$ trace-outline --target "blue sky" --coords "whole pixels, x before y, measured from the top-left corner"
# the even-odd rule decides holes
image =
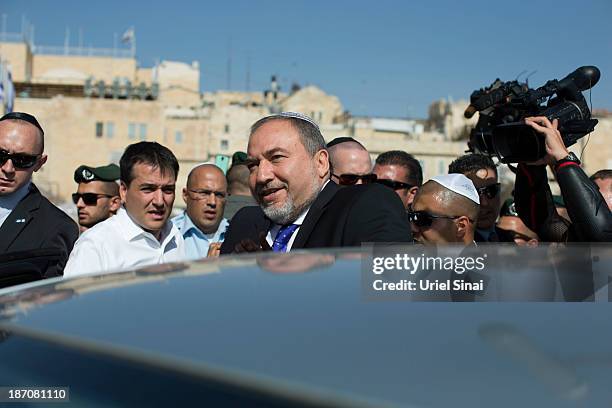
[[[70,28],[72,45],[78,45],[78,32],[82,29],[84,45],[112,48],[115,32],[120,36],[130,26],[136,27],[137,57],[142,66],[152,66],[156,59],[200,62],[202,91],[227,89],[227,64],[230,47],[232,61],[231,90],[246,90],[247,61],[250,60],[250,90],[265,90],[272,74],[278,75],[283,89],[287,91],[292,82],[316,85],[340,98],[345,108],[354,114],[425,118],[430,102],[442,98],[467,99],[473,90],[490,84],[496,77],[511,81],[522,71],[538,71],[529,78],[531,86],[541,86],[547,79],[561,78],[581,65],[597,65],[603,73],[592,94],[593,108],[612,108],[612,0],[565,1],[415,1],[182,1],[56,1],[3,0],[0,11],[8,16],[8,31],[19,31],[23,14],[35,27],[35,42],[40,45],[63,45],[66,27]]]

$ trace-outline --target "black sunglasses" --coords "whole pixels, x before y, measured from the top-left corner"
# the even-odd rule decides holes
[[[500,183],[496,183],[491,185],[478,188],[477,189],[478,193],[480,196],[485,195],[487,198],[492,199],[496,197],[499,193],[501,189],[501,185]]]
[[[375,183],[381,184],[393,189],[394,190],[405,189],[409,189],[415,186],[406,183],[393,180],[389,179],[377,179],[376,178]]]
[[[83,200],[84,204],[88,206],[97,205],[97,202],[98,198],[103,197],[113,197],[112,195],[92,193],[82,193],[84,194],[77,193],[73,193],[72,196],[72,200],[74,204],[78,203],[79,199]]]
[[[14,167],[20,169],[28,169],[32,167],[36,164],[38,160],[41,155],[34,155],[24,154],[20,153],[12,154],[5,150],[0,150],[0,166],[4,165],[10,158]]]
[[[368,184],[376,181],[377,177],[375,174],[355,175],[357,174],[345,174],[337,175],[332,173],[332,176],[338,178],[340,185],[354,185],[359,181],[357,180],[362,180],[363,184]]]
[[[408,211],[407,215],[410,222],[419,227],[430,227],[435,219],[456,219],[461,216],[447,216],[437,215],[431,214],[425,211]]]

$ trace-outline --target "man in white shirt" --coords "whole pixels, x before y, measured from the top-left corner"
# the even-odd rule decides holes
[[[120,161],[121,182],[120,191],[123,206],[116,215],[84,232],[76,243],[64,271],[64,276],[69,277],[98,272],[113,272],[148,265],[180,261],[185,257],[184,241],[179,231],[169,220],[175,197],[175,187],[179,167],[177,159],[169,149],[155,142],[140,142],[127,147]]]

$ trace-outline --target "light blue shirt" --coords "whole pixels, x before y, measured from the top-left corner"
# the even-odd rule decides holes
[[[185,242],[185,252],[187,260],[193,260],[203,258],[207,256],[210,243],[223,242],[225,237],[225,233],[229,223],[227,219],[223,218],[219,225],[218,230],[211,234],[205,234],[198,228],[195,225],[187,214],[185,212],[175,217],[170,221],[180,230]]]
[[[0,197],[0,227],[11,213],[26,195],[28,194],[31,183],[28,182],[18,190],[9,195]]]

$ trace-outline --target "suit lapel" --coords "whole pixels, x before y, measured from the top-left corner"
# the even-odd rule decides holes
[[[32,184],[29,193],[23,198],[9,215],[0,228],[0,253],[7,252],[12,244],[23,230],[31,221],[33,217],[33,213],[40,207],[41,196],[37,188]]]
[[[337,184],[330,180],[325,187],[319,194],[317,198],[309,210],[302,224],[292,245],[292,248],[303,248],[319,219],[324,212],[325,208],[337,192],[339,188]]]

